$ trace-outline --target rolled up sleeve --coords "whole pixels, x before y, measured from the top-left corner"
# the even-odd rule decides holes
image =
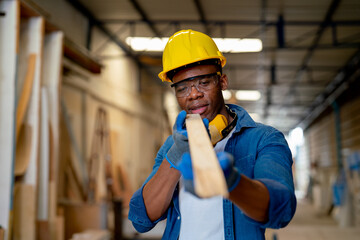
[[[295,214],[296,206],[296,201],[292,171],[292,155],[283,134],[275,129],[271,128],[264,136],[260,144],[254,170],[254,178],[264,184],[268,190],[270,198],[268,214],[268,221],[265,223],[257,223],[263,228],[281,228],[287,225]]]
[[[130,210],[129,209],[128,219],[133,222],[132,223],[134,227],[138,232],[143,233],[151,230],[159,221],[163,220],[165,215],[159,219],[155,221],[151,221],[148,216],[146,210],[145,204],[142,195],[144,184],[143,187],[136,191],[133,195],[130,202],[129,206]]]

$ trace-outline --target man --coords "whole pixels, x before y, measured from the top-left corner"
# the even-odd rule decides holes
[[[134,194],[130,203],[129,218],[139,232],[149,231],[161,220],[168,219],[162,239],[253,239],[264,239],[265,228],[280,228],[287,225],[295,213],[296,203],[291,167],[292,159],[290,151],[282,133],[273,128],[253,121],[244,109],[235,105],[225,105],[221,90],[227,89],[228,79],[221,69],[227,61],[210,37],[202,33],[191,30],[183,30],[174,34],[168,41],[163,54],[163,70],[158,76],[164,81],[172,82],[178,102],[182,110],[177,118],[173,131],[157,154],[152,172],[141,188]],[[200,114],[206,127],[214,122],[223,137],[214,144],[229,190],[228,200],[219,196],[203,199],[197,197],[193,190],[192,173],[185,121],[186,114]]]

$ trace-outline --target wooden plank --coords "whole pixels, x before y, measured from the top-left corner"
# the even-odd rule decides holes
[[[202,120],[199,114],[188,114],[186,121],[186,126],[188,134],[194,177],[195,191],[198,196],[204,198],[219,195],[226,197],[228,194],[227,187],[225,179],[209,137]]]
[[[15,163],[14,172],[15,176],[19,176],[24,174],[29,164],[30,160],[31,147],[32,135],[32,128],[33,127],[28,124],[24,123],[21,127],[19,133],[18,139],[16,144]]]
[[[122,204],[123,208],[128,208],[131,197],[133,192],[128,175],[126,171],[123,167],[122,163],[120,160],[121,156],[118,147],[120,143],[120,137],[118,132],[114,131],[110,131],[111,154],[112,157],[111,162],[112,185],[113,197],[122,199]]]
[[[39,221],[38,219],[37,224],[37,240],[45,240],[52,239],[50,235],[50,229],[49,222],[47,221]]]
[[[40,86],[42,45],[44,32],[44,19],[41,17],[34,17],[27,19],[21,19],[20,29],[19,50],[19,66],[18,71],[17,94],[19,95],[24,85],[26,71],[28,59],[30,54],[35,54],[36,58],[35,69],[32,87],[27,110],[23,122],[32,128],[30,152],[29,157],[30,158],[29,163],[22,178],[18,179],[18,183],[28,188],[23,195],[24,200],[17,200],[21,202],[26,201],[26,207],[31,213],[34,212],[34,214],[27,214],[26,218],[26,222],[21,222],[19,226],[15,228],[15,224],[19,224],[14,220],[14,230],[20,228],[22,232],[26,228],[26,237],[22,237],[23,232],[19,235],[23,239],[35,239],[36,220],[36,216],[37,176],[38,165],[39,131]],[[20,212],[24,211],[21,203],[17,208],[14,204],[14,214]],[[27,228],[22,227],[25,223]]]
[[[65,225],[64,218],[63,214],[58,216],[57,216],[56,220],[56,224],[57,228],[56,226],[57,231],[56,234],[57,234],[55,238],[53,239],[58,240],[65,240]]]
[[[39,138],[39,132],[40,94],[41,61],[42,44],[43,40],[44,30],[44,19],[40,17],[33,17],[23,23],[22,30],[20,35],[21,39],[20,41],[21,43],[20,47],[22,54],[26,56],[30,53],[36,53],[37,57],[31,97],[29,103],[29,107],[25,117],[24,122],[32,126],[33,131],[32,138],[32,142],[29,165],[24,175],[24,183],[30,184],[34,186],[36,191],[37,179],[37,162],[38,158]]]
[[[61,98],[62,116],[63,116],[65,121],[64,121],[67,131],[67,136],[69,137],[71,145],[70,156],[70,158],[68,158],[72,161],[70,162],[71,166],[76,178],[80,180],[82,191],[83,192],[85,193],[88,189],[88,180],[89,182],[88,171],[87,162],[80,151],[73,128],[68,111],[63,98]]]
[[[95,74],[100,74],[101,72],[101,64],[100,64],[92,57],[85,51],[80,50],[80,48],[74,44],[74,43],[67,39],[66,40],[64,44],[64,55],[80,66]]]
[[[5,231],[0,225],[0,240],[4,240],[5,236]]]
[[[59,31],[55,31],[57,32],[52,32],[45,35],[43,53],[43,63],[41,85],[46,87],[48,92],[49,110],[50,129],[52,140],[50,148],[52,149],[50,158],[51,162],[51,174],[50,172],[51,179],[57,179],[57,172],[59,149],[59,112],[60,102],[59,98],[60,90],[60,81],[62,72],[63,40],[63,33]]]
[[[49,110],[48,101],[48,97],[47,92],[45,87],[41,87],[41,122],[40,126],[41,130],[40,135],[40,144],[38,172],[38,185],[37,183],[38,189],[37,194],[38,198],[37,203],[37,220],[44,221],[48,221],[49,193],[49,163],[50,165],[49,156],[49,123],[48,108]]]
[[[80,180],[77,177],[70,160],[65,171],[66,177],[65,188],[65,197],[70,200],[75,202],[79,202],[84,201],[85,198]]]
[[[88,229],[106,229],[107,225],[107,205],[104,203],[100,204],[80,204],[64,205],[65,229],[65,239],[70,239],[74,233],[79,233],[84,231]]]
[[[25,184],[17,184],[14,190],[14,211],[13,234],[13,240],[35,240],[35,191],[32,185]]]
[[[11,235],[9,229],[11,229],[11,217],[13,189],[13,167],[15,159],[14,158],[13,153],[15,138],[14,134],[15,120],[15,91],[16,69],[18,41],[18,31],[20,15],[19,12],[20,10],[19,1],[0,1],[0,11],[6,13],[5,15],[0,17],[0,160],[0,223],[4,232],[4,239],[10,239]]]
[[[34,75],[35,71],[36,58],[36,54],[29,54],[24,83],[21,94],[19,97],[18,102],[16,113],[16,139],[18,139],[21,125],[22,125],[24,117],[26,112],[30,97],[33,84]]]
[[[50,180],[49,185],[49,210],[48,220],[49,222],[49,229],[50,239],[56,239],[58,235],[58,233],[61,229],[57,228],[59,227],[57,213],[56,214],[57,206],[57,194],[56,190],[57,190],[56,186],[56,182],[54,180]]]

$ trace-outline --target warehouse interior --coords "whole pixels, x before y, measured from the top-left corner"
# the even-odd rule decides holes
[[[254,120],[275,127],[285,135],[293,154],[293,170],[298,206],[293,222],[284,229],[267,231],[266,239],[340,239],[358,239],[360,230],[360,0],[272,0],[181,0],[49,0],[0,0],[0,7],[0,201],[0,239],[57,239],[89,239],[93,240],[122,239],[161,239],[164,223],[160,222],[154,230],[145,234],[138,234],[127,219],[130,198],[150,174],[157,152],[171,132],[176,117],[180,110],[170,85],[160,80],[157,75],[162,69],[162,51],[167,38],[180,29],[191,29],[203,32],[225,44],[221,50],[228,61],[223,70],[229,78],[229,89],[223,93],[227,103],[240,105],[249,112]],[[227,38],[243,45],[248,40],[257,40],[255,48],[245,47],[231,48]],[[137,40],[142,40],[140,48],[136,46]],[[150,44],[145,46],[146,37]]]

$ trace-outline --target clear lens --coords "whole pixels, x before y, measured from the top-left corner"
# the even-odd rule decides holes
[[[218,78],[218,74],[217,73],[213,73],[213,74],[202,75],[197,77],[194,77],[188,80],[174,84],[175,92],[176,96],[180,98],[189,96],[190,93],[193,86],[200,92],[204,92],[208,91],[212,89],[216,86]]]

